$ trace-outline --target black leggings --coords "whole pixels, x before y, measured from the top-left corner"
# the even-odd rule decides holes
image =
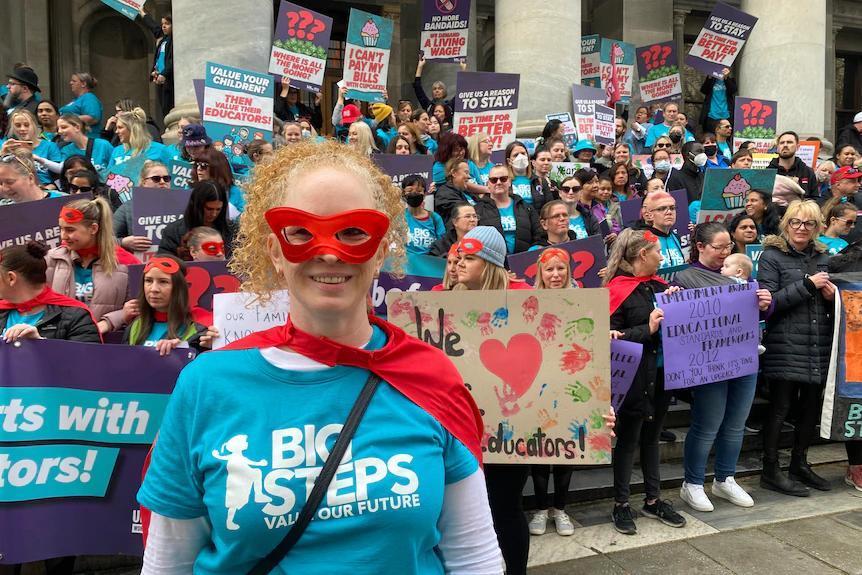
[[[845,442],[845,446],[848,458],[848,464],[853,466],[862,465],[862,441],[856,440],[858,441],[849,441]]]
[[[554,489],[553,507],[558,510],[564,509],[574,466],[560,465],[553,465]],[[551,465],[532,465],[531,470],[535,491],[536,503],[538,510],[548,510],[548,493],[551,471]]]
[[[769,414],[763,426],[763,451],[764,461],[772,463],[778,461],[778,446],[781,429],[787,415],[790,411],[794,401],[798,399],[796,407],[796,418],[794,434],[793,455],[800,457],[806,452],[814,436],[821,411],[823,386],[802,383],[770,380],[769,385]]]
[[[489,464],[484,466],[485,478],[494,525],[503,557],[505,561],[508,575],[526,575],[530,538],[527,519],[524,512],[522,494],[529,472],[529,465],[511,465]]]

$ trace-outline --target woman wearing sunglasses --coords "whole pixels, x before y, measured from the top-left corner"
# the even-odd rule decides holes
[[[35,166],[32,159],[32,155],[28,150],[19,147],[14,149],[11,153],[0,155],[0,197],[15,203],[19,203],[55,197],[63,197],[61,193],[54,191],[46,191],[40,188]]]
[[[560,183],[560,201],[565,205],[568,214],[567,229],[567,237],[575,236],[571,239],[581,239],[600,233],[598,221],[589,209],[580,203],[580,194],[582,187],[580,180],[573,176],[568,176]],[[562,240],[562,236],[557,231],[557,227],[551,222],[546,230],[549,244],[562,242],[552,242],[552,236]],[[542,214],[546,213],[543,208]]]
[[[542,230],[537,211],[534,207],[512,192],[509,170],[501,165],[496,165],[490,170],[488,187],[490,192],[488,197],[482,199],[477,203],[480,225],[485,226],[492,226],[504,236],[507,253],[512,254],[528,251],[531,247],[539,245],[542,237]]]
[[[150,239],[145,236],[133,236],[132,202],[126,202],[118,208],[114,214],[114,236],[123,248],[131,252],[142,252],[148,250],[152,244]],[[147,160],[141,170],[138,183],[140,187],[170,189],[170,178],[167,167],[159,161]]]
[[[849,245],[847,241],[839,236],[846,236],[854,230],[857,220],[857,207],[845,197],[832,197],[822,208],[823,219],[827,228],[818,239],[822,243],[827,246],[829,255],[835,255]]]
[[[102,184],[97,173],[87,170],[79,170],[70,173],[70,182],[68,188],[69,194],[73,195],[81,193],[92,193],[94,197],[101,197],[106,199],[111,206],[111,209],[116,211],[121,207],[123,203],[116,191]]]
[[[273,292],[290,288],[290,314],[285,325],[235,341],[218,352],[204,354],[182,372],[165,415],[138,500],[152,512],[142,573],[191,573],[195,564],[215,573],[246,573],[277,547],[288,532],[300,535],[293,547],[259,568],[294,573],[349,570],[356,574],[445,572],[458,568],[475,572],[502,573],[480,461],[481,423],[477,409],[457,371],[443,353],[366,312],[367,294],[387,255],[396,270],[404,264],[406,227],[400,195],[387,176],[352,148],[331,142],[295,144],[277,151],[272,161],[257,167],[232,271],[245,278],[244,290],[269,300]],[[346,454],[330,461],[338,435],[353,437]],[[416,378],[415,363],[436,366],[433,374]],[[348,423],[348,415],[363,388],[359,411]],[[386,549],[369,562],[368,549]],[[334,478],[321,471],[327,460],[334,473]],[[301,511],[307,499],[315,500],[305,515]],[[314,477],[319,488],[308,494]],[[329,518],[307,522],[312,516]]]

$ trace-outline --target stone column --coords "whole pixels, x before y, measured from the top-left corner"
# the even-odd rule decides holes
[[[495,7],[496,40],[495,44],[496,72],[520,73],[520,83],[517,137],[537,137],[546,123],[545,114],[572,111],[571,84],[580,82],[580,53],[581,17],[580,3],[569,0],[547,0],[541,3],[527,2],[523,0],[497,0]],[[553,50],[549,51],[550,34],[553,29],[566,30],[565,39],[553,43]]]
[[[678,62],[681,75],[681,79],[684,84],[684,73],[685,47],[684,36],[685,22],[690,10],[677,9],[673,9],[673,38],[676,42]],[[678,101],[680,111],[685,109],[685,90],[683,87],[682,96],[682,100]]]
[[[75,42],[75,34],[72,20],[73,8],[71,2],[52,0],[49,8],[50,12],[49,19],[51,48],[50,53],[51,67],[50,72],[50,84],[55,88],[50,92],[46,87],[46,79],[41,78],[48,75],[43,72],[39,74],[43,97],[50,94],[59,107],[70,101],[71,95],[68,85],[72,74],[77,71],[74,46]]]
[[[742,0],[741,10],[759,18],[755,29],[742,50],[739,94],[748,97],[778,100],[778,131],[793,130],[803,137],[824,137],[825,101],[823,86],[826,80],[825,66],[826,38],[826,0]]]
[[[388,103],[397,111],[397,104],[401,96],[403,77],[402,50],[400,49],[401,41],[401,6],[396,4],[384,4],[382,12],[382,17],[392,20],[394,22],[387,81],[387,90],[389,95],[389,99]]]
[[[833,144],[836,142],[838,130],[841,128],[835,125],[836,99],[836,60],[835,49],[836,37],[842,27],[833,24],[826,28],[831,31],[827,35],[825,70],[825,90],[824,99],[825,105],[824,128],[825,126],[824,134],[827,140]],[[832,16],[830,12],[827,19],[831,20]]]
[[[182,115],[198,115],[197,105],[192,80],[205,77],[205,64],[209,61],[262,73],[266,72],[268,67],[274,24],[274,13],[272,0],[243,0],[240,19],[236,2],[232,0],[172,0],[174,44],[175,107],[165,118],[166,131],[163,138],[167,144],[176,141],[176,124]]]

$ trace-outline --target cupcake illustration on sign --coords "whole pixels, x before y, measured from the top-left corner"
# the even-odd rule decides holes
[[[745,197],[752,187],[749,184],[741,175],[737,173],[724,188],[722,194],[726,207],[730,209],[743,207]]]
[[[379,30],[373,19],[369,18],[362,28],[360,34],[366,47],[376,47],[380,35]]]

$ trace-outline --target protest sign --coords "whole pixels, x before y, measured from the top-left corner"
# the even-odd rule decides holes
[[[141,170],[148,159],[146,155],[142,153],[126,160],[121,163],[109,166],[99,171],[100,178],[104,181],[106,186],[116,192],[123,203],[128,202],[131,198],[133,187],[138,185]]]
[[[605,102],[609,101],[607,96],[609,84],[614,84],[614,89],[618,91],[616,102],[623,104],[630,104],[632,89],[632,79],[634,75],[635,49],[635,44],[605,38],[601,38],[601,86],[606,94]],[[616,83],[611,82],[615,77]]]
[[[193,79],[192,81],[199,113],[200,116],[203,116],[204,104],[204,94],[206,86],[206,82],[205,79]]]
[[[503,149],[515,139],[515,129],[517,125],[517,117],[519,82],[520,74],[510,74],[475,72],[457,72],[457,92],[454,103],[454,124],[453,131],[467,138],[478,132],[485,132],[491,139],[493,151]]]
[[[458,370],[482,413],[485,428],[481,443],[485,463],[607,464],[611,462],[610,430],[605,425],[601,415],[608,412],[611,395],[610,384],[608,291],[597,290],[485,291],[417,292],[388,295],[390,321],[411,335],[443,350]]]
[[[113,346],[62,341],[22,339],[14,345],[0,345],[0,409],[7,409],[0,435],[0,541],[3,545],[1,564],[17,564],[64,556],[87,555],[142,555],[141,525],[136,494],[140,487],[143,462],[161,424],[164,411],[180,370],[195,356],[187,349],[160,358],[154,349],[141,346]],[[98,366],[98,378],[89,369],[71,369],[72,365]]]
[[[282,326],[286,323],[289,310],[289,296],[287,291],[278,291],[273,293],[272,299],[264,304],[259,301],[250,304],[254,294],[243,292],[214,294],[213,299],[213,325],[219,330],[219,337],[213,339],[213,350],[219,349],[237,340],[254,333],[278,326]]]
[[[253,139],[264,139],[268,141],[272,139],[274,81],[272,76],[210,62],[207,61],[202,121],[208,135],[212,139],[214,148],[224,153],[232,164],[251,165],[251,161],[245,154],[245,146]]]
[[[654,102],[660,102],[678,100],[682,99],[682,89],[675,41],[669,41],[636,48],[639,73],[639,85],[642,102],[646,104]]]
[[[610,343],[611,389],[611,404],[615,411],[618,412],[632,384],[641,360],[643,349],[643,344],[619,339],[612,339]]]
[[[862,274],[856,272],[843,274],[830,274],[830,279],[838,288],[835,299],[835,319],[832,349],[821,416],[820,433],[822,438],[838,441],[862,441]]]
[[[220,293],[229,293],[238,292],[240,287],[240,281],[229,272],[226,266],[227,261],[198,261],[196,262],[186,262],[187,270],[186,278],[189,288],[189,305],[193,308],[198,307],[209,312],[213,311],[213,295]],[[130,298],[136,298],[141,288],[141,281],[144,265],[139,263],[128,266]]]
[[[723,79],[722,70],[731,67],[738,56],[758,19],[748,14],[721,2],[717,2],[691,48],[689,54],[685,60],[685,64],[714,78]]]
[[[571,254],[572,279],[582,288],[597,288],[601,286],[601,280],[598,276],[598,271],[607,266],[603,239],[599,234],[579,240],[575,240],[551,246],[563,250]],[[537,261],[544,248],[507,256],[509,268],[518,278],[525,279],[530,285],[534,285],[537,271]]]
[[[598,88],[588,87],[573,83],[572,88],[574,119],[577,131],[577,140],[585,139],[592,140],[594,136],[595,105],[605,105],[606,101],[606,95],[604,91]]]
[[[632,159],[632,165],[641,170],[647,179],[651,178],[654,173],[654,169],[652,164],[650,155],[645,154],[643,155],[635,155]],[[684,162],[680,154],[670,154],[671,169],[681,169]]]
[[[594,104],[594,139],[598,144],[607,145],[612,145],[615,140],[615,112],[614,108],[598,104]]]
[[[677,209],[676,212],[676,218],[672,230],[679,236],[684,259],[687,260],[690,252],[690,238],[691,234],[689,230],[690,216],[689,217],[687,191],[684,189],[680,190],[673,190],[668,193],[674,198]]]
[[[423,0],[422,27],[420,33],[420,57],[424,56],[425,60],[433,60],[451,62],[458,62],[463,58],[467,58],[467,49],[469,18],[471,0]]]
[[[688,226],[689,220],[688,215],[686,190],[675,190],[669,192],[676,202],[677,212],[676,220],[672,229],[675,232],[681,237],[688,234]],[[620,202],[620,209],[623,226],[628,227],[641,219],[641,212],[644,199],[636,197],[631,199]]]
[[[104,4],[115,10],[131,20],[135,20],[145,0],[101,0]]]
[[[636,197],[631,199],[620,202],[620,212],[623,226],[628,227],[637,222],[641,217],[642,206],[644,198]]]
[[[581,84],[588,87],[601,88],[601,65],[600,58],[601,38],[598,34],[581,37]]]
[[[421,175],[429,184],[432,180],[432,171],[434,160],[434,156],[430,155],[407,155],[385,154],[375,154],[370,157],[380,168],[381,170],[392,178],[392,184],[400,188],[403,178],[409,175]]]
[[[698,214],[697,223],[712,221],[718,221],[724,223],[733,216],[743,211],[745,198],[751,190],[772,190],[777,172],[775,169],[710,169],[705,171],[701,201],[701,208]]]
[[[345,52],[343,81],[348,90],[345,98],[364,101],[385,103],[383,92],[386,88],[390,55],[390,50],[394,26],[394,21],[352,8],[351,7]]]
[[[813,169],[815,170],[820,149],[820,142],[815,140],[805,140],[799,142],[795,156],[799,158]]]
[[[171,161],[169,166],[171,179],[171,187],[178,189],[187,188],[191,187],[193,169],[192,164],[179,159]]]
[[[752,260],[753,264],[753,269],[751,277],[756,279],[760,256],[762,255],[763,249],[761,244],[751,244],[746,246],[746,255]]]
[[[77,199],[93,199],[92,193],[88,192],[74,195],[13,204],[0,207],[0,249],[15,245],[24,245],[27,241],[32,240],[44,243],[50,248],[58,247],[60,243],[59,215],[62,208],[68,203]]]
[[[375,315],[386,317],[387,313],[387,297],[389,293],[396,292],[430,291],[433,287],[442,283],[442,279],[446,271],[446,258],[411,254],[407,256],[407,263],[401,278],[394,278],[389,273],[388,259],[384,264],[378,278],[374,279],[371,289],[372,304],[374,308]]]
[[[561,184],[566,178],[573,177],[575,173],[581,169],[589,169],[590,167],[588,163],[570,162],[553,162],[551,170],[549,173],[549,178],[557,184]]]
[[[773,159],[778,158],[778,154],[774,153],[756,153],[752,153],[752,160],[751,169],[762,169],[767,168]]]
[[[190,197],[191,191],[186,189],[168,189],[135,187],[132,202],[132,210],[133,226],[132,235],[146,237],[151,241],[152,245],[146,252],[135,254],[144,263],[157,252],[164,228],[170,223],[182,218]]]
[[[773,141],[776,137],[777,115],[777,101],[747,98],[739,96],[735,98],[733,152],[737,152],[742,142],[751,141],[756,144],[756,153],[767,153],[773,146]]]
[[[662,268],[659,268],[656,275],[665,281],[669,284],[674,281],[677,273],[686,269],[691,265],[686,263],[685,263],[679,265]]]
[[[326,66],[327,53],[332,29],[332,19],[326,16],[286,1],[281,0],[268,70],[271,74],[288,78],[291,86],[317,93],[320,92]]]
[[[759,311],[756,283],[735,284],[680,290],[671,294],[656,293],[657,306],[665,313],[661,324],[665,377],[665,390],[678,389],[713,383],[757,373],[758,369]]]
[[[571,116],[567,111],[566,113],[551,114],[545,115],[546,121],[558,120],[562,123],[564,130],[563,139],[568,149],[573,149],[577,140],[577,131]]]

